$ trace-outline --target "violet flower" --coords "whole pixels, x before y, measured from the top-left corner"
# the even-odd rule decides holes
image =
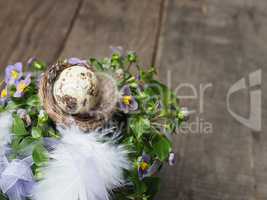
[[[74,57],[72,57],[68,59],[68,63],[72,65],[81,64],[85,64],[88,62],[86,60],[82,60],[78,58]]]
[[[150,162],[151,160],[150,156],[146,155],[143,155],[143,156],[139,158],[138,163],[138,175],[141,180],[144,176],[145,175],[146,175],[150,166]]]
[[[10,94],[7,87],[6,83],[1,84],[3,85],[0,84],[0,105],[4,105],[7,101],[10,95]]]
[[[144,154],[143,156],[139,158],[138,165],[138,175],[140,180],[141,180],[146,177],[149,177],[155,175],[159,168],[161,164],[162,163],[158,160],[156,160],[151,164],[150,165],[151,160],[150,156]]]
[[[138,109],[138,104],[134,96],[131,95],[131,93],[130,89],[128,85],[125,85],[122,89],[122,94],[121,99],[119,103],[119,107],[121,111],[122,110],[125,113],[129,113],[130,111],[134,111]]]
[[[30,197],[31,197],[32,191],[35,184],[31,168],[33,162],[31,157],[28,157],[22,160],[16,159],[10,162],[9,163],[7,159],[4,155],[0,159],[0,188],[3,193],[7,195],[10,200],[25,200]]]
[[[31,73],[28,73],[25,78],[25,79],[19,81],[16,85],[16,92],[14,93],[14,97],[22,97],[24,94],[26,88],[30,85],[31,81]]]
[[[19,81],[23,74],[23,70],[22,70],[23,68],[22,63],[18,62],[20,63],[16,63],[13,65],[8,65],[5,71],[5,80],[6,84],[10,85],[15,84]]]

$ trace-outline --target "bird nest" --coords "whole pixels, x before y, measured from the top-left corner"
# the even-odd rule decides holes
[[[99,98],[96,106],[84,114],[71,114],[67,113],[60,108],[57,103],[54,97],[53,92],[53,87],[55,82],[58,78],[62,71],[75,65],[65,62],[59,62],[47,68],[42,77],[40,83],[39,92],[39,96],[43,106],[45,110],[52,120],[58,124],[68,126],[75,124],[83,130],[86,131],[95,129],[104,125],[112,116],[115,110],[118,96],[116,84],[112,77],[105,73],[99,73],[95,72],[97,76],[98,81],[100,90],[99,91]],[[95,70],[89,65],[85,63],[79,63],[79,65],[87,68],[93,71]]]

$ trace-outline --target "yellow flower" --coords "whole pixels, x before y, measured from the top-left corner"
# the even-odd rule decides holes
[[[3,98],[7,97],[7,89],[3,89],[1,92],[1,98]]]
[[[11,73],[11,77],[16,80],[18,79],[19,75],[19,74],[16,70],[12,70]]]
[[[17,87],[18,92],[23,92],[24,90],[27,86],[24,82],[20,82]]]
[[[132,96],[123,96],[123,103],[126,105],[130,105],[132,98]]]
[[[149,166],[149,164],[145,162],[143,162],[140,164],[140,169],[141,167],[142,171],[144,171],[148,170]]]

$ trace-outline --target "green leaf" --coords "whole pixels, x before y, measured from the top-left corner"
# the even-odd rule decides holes
[[[102,65],[97,59],[93,58],[90,59],[90,64],[94,66],[97,71],[103,71],[104,69]]]
[[[42,137],[42,130],[38,127],[33,127],[31,133],[31,134],[34,139],[38,139]]]
[[[8,200],[6,196],[3,196],[5,195],[0,192],[0,200]]]
[[[21,149],[23,149],[29,146],[35,141],[32,137],[29,136],[25,138],[20,142],[19,147]]]
[[[147,119],[143,117],[139,116],[138,117],[132,118],[130,121],[130,127],[135,135],[138,139],[141,138],[142,135],[150,130],[150,121]]]
[[[165,161],[168,158],[169,154],[171,151],[172,144],[171,143],[165,136],[161,135],[156,135],[153,139],[152,141],[153,151],[161,161]]]
[[[154,76],[156,73],[156,71],[154,67],[152,67],[147,71],[142,70],[140,71],[141,79],[144,80],[146,82],[150,82],[152,81]]]
[[[24,104],[20,103],[17,103],[13,101],[9,101],[5,109],[8,110],[15,110],[22,105]]]
[[[13,120],[12,131],[15,135],[20,136],[24,136],[28,135],[28,133],[25,127],[25,125],[22,119],[20,118],[16,115],[14,117],[13,115]]]
[[[40,101],[38,95],[33,95],[31,96],[27,99],[26,104],[33,107],[40,106]]]
[[[38,144],[34,147],[32,155],[34,162],[37,166],[42,166],[47,163],[48,159],[48,153],[46,149],[40,144]]]
[[[5,111],[5,106],[0,105],[0,113]]]

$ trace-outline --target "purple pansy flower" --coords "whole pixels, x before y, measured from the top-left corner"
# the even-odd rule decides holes
[[[31,82],[31,73],[28,73],[25,78],[25,79],[19,81],[16,85],[16,92],[14,93],[14,97],[22,97],[24,93],[26,88],[28,87],[26,86],[29,86]]]
[[[81,64],[85,64],[88,62],[86,60],[82,60],[78,58],[74,57],[68,59],[68,63],[72,65]]]
[[[138,174],[140,179],[142,179],[147,173],[150,166],[150,162],[151,160],[150,156],[144,154],[143,156],[139,158],[138,163]]]
[[[130,87],[127,85],[126,85],[121,89],[122,93],[121,100],[120,99],[119,106],[120,110],[121,110],[125,113],[127,113],[131,111],[134,111],[138,109],[138,104],[134,96],[131,95]]]
[[[5,156],[1,156],[0,159],[0,187],[1,191],[9,197],[9,199],[16,200],[24,200],[31,196],[33,188],[35,184],[31,168],[33,162],[31,157],[28,157],[22,160],[16,159],[10,162],[9,162]]]
[[[18,62],[20,63],[16,63],[13,65],[9,65],[6,67],[5,74],[5,80],[6,84],[13,85],[11,84],[15,84],[19,81],[23,74],[23,68],[22,63]]]
[[[9,97],[9,93],[6,83],[2,83],[2,85],[0,82],[0,105],[2,105],[6,103]]]
[[[138,175],[140,179],[141,180],[146,177],[153,176],[158,170],[161,164],[159,160],[155,160],[151,165],[151,157],[148,155],[144,154],[143,156],[139,158],[138,163]]]

